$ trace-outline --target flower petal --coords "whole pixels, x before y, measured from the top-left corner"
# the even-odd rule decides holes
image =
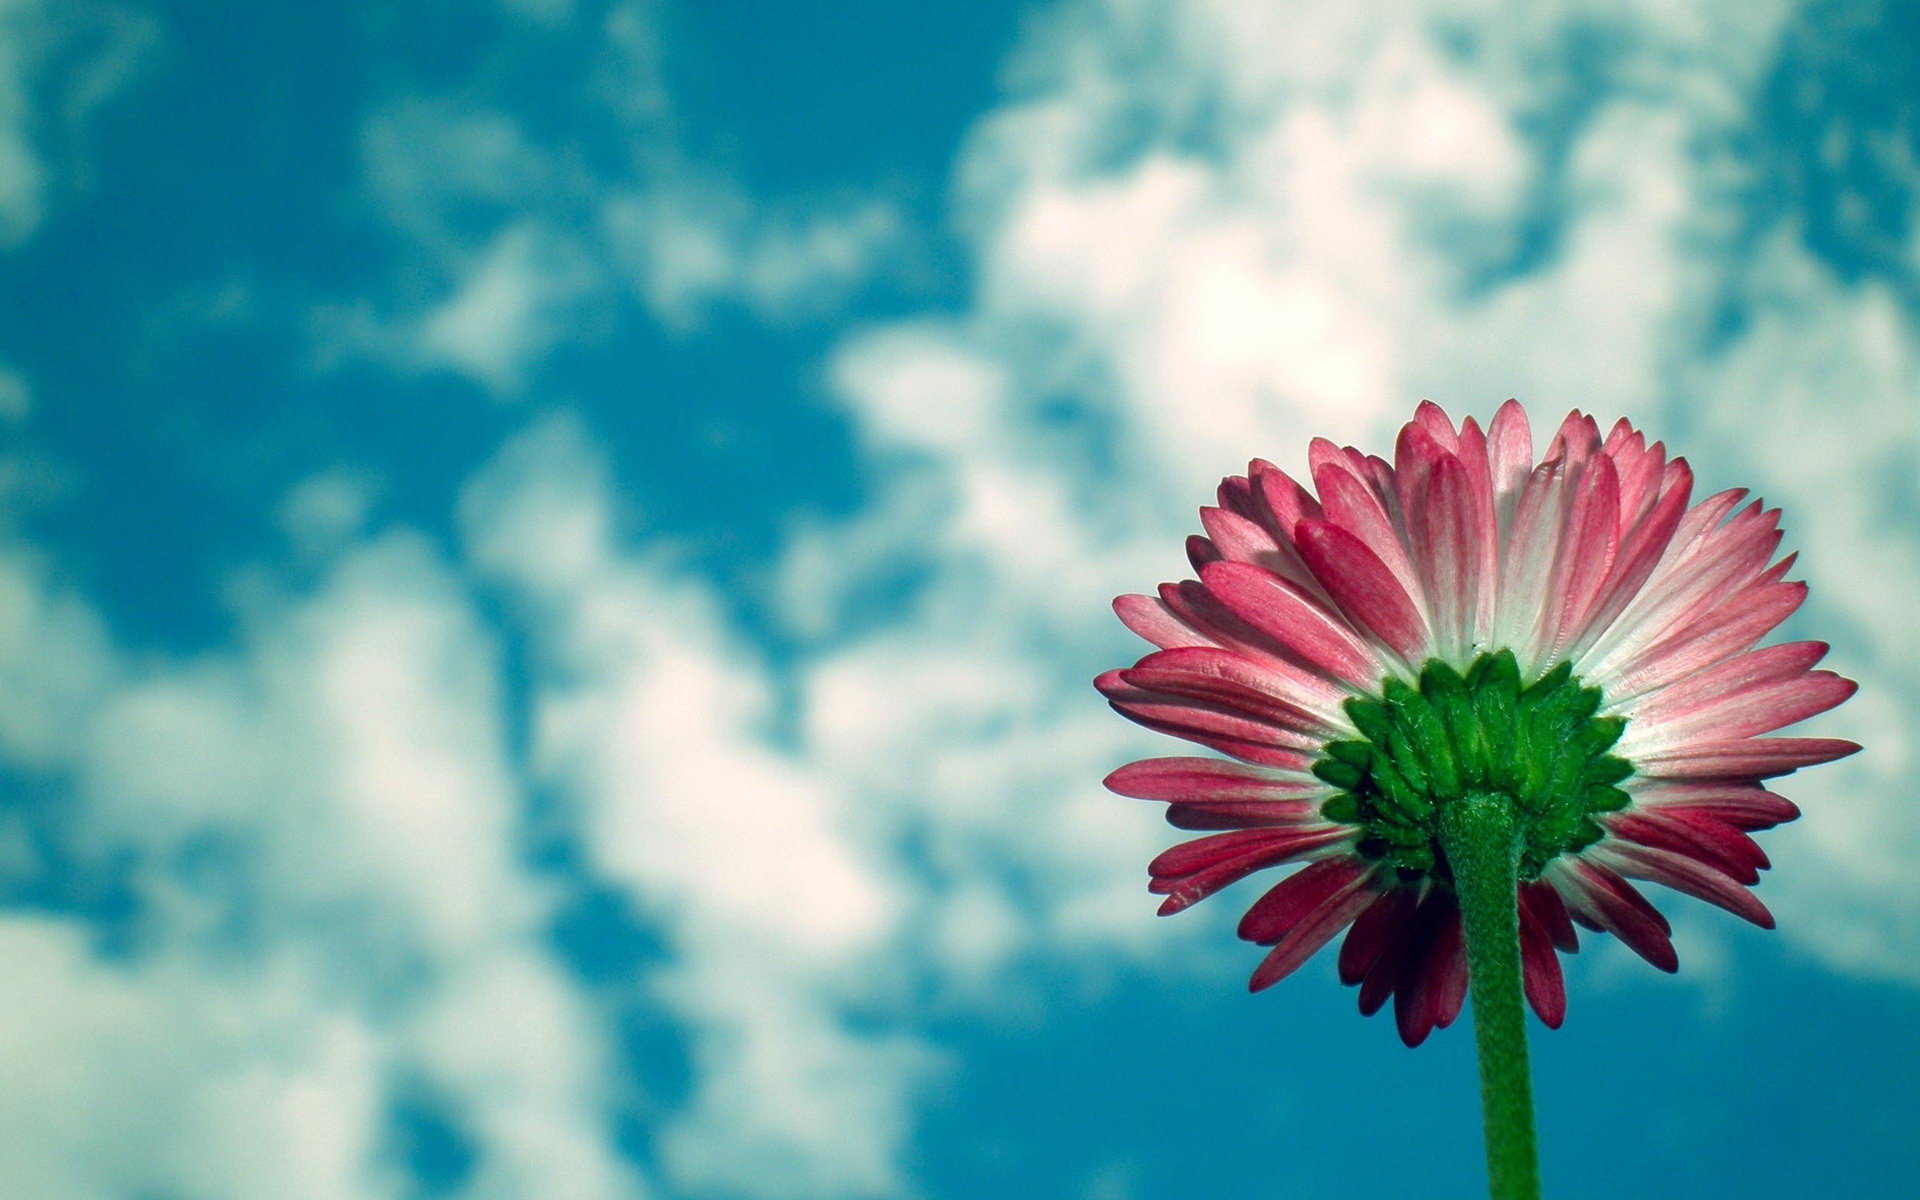
[[[1425,620],[1395,576],[1364,542],[1344,528],[1324,520],[1304,520],[1296,530],[1304,560],[1340,607],[1355,623],[1378,639],[1380,643],[1410,662],[1420,661],[1429,642]]]

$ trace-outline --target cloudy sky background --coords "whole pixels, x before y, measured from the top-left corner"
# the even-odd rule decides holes
[[[1920,621],[1920,21],[1908,3],[979,3],[936,14],[879,0],[271,5],[0,0],[0,1194],[54,1200],[501,1200],[1464,1195],[1478,1185],[1478,1106],[1465,1025],[1410,1053],[1318,964],[1250,999],[1230,904],[1157,921],[1143,864],[1173,837],[1149,807],[1101,791],[1105,770],[1163,745],[1109,714],[1088,681],[1138,651],[1105,602],[1184,571],[1180,543],[1217,479],[1256,455],[1299,468],[1311,435],[1378,448],[1423,396],[1483,419],[1510,394],[1550,421],[1572,406],[1634,419],[1692,461],[1707,491],[1742,484],[1780,505],[1813,596],[1786,633],[1827,639],[1861,694],[1807,730],[1859,739],[1866,753],[1784,783],[1807,817],[1768,836],[1773,934],[1675,896],[1679,977],[1594,938],[1571,964],[1568,1025],[1534,1038],[1547,1176],[1557,1197],[1903,1195],[1920,1168],[1920,814]]]

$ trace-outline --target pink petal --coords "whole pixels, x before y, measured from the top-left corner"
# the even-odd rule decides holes
[[[1210,647],[1183,647],[1150,653],[1120,675],[1123,682],[1135,688],[1243,714],[1312,736],[1318,742],[1338,732],[1314,712],[1294,703],[1291,690],[1292,676],[1276,669],[1270,662],[1250,659],[1231,651]]]
[[[1315,751],[1323,739],[1311,721],[1277,701],[1259,707],[1252,696],[1220,700],[1145,688],[1132,681],[1138,671],[1125,669],[1097,677],[1095,686],[1107,696],[1112,707],[1135,721],[1157,728],[1173,727],[1191,734],[1224,737],[1270,746]],[[1156,684],[1162,676],[1149,675]],[[1183,651],[1161,651],[1166,655]]]
[[[1204,585],[1237,617],[1303,664],[1335,679],[1369,688],[1378,682],[1385,669],[1371,648],[1342,620],[1332,615],[1296,586],[1250,563],[1220,563],[1201,572]]]
[[[1691,492],[1692,476],[1685,459],[1671,463],[1650,510],[1628,529],[1582,634],[1572,642],[1576,658],[1586,651],[1638,595],[1668,549],[1687,508]]]
[[[1481,586],[1479,549],[1467,471],[1455,458],[1445,457],[1433,467],[1411,523],[1422,558],[1422,579],[1429,601],[1433,627],[1442,653],[1460,655],[1472,644],[1476,631]]]
[[[1188,559],[1196,573],[1208,563],[1221,560],[1224,556],[1218,547],[1209,539],[1200,535],[1189,535],[1185,543],[1185,548]]]
[[[1323,511],[1318,501],[1303,487],[1280,469],[1262,460],[1256,460],[1251,467],[1253,488],[1264,516],[1263,522],[1280,540],[1291,541],[1293,528],[1301,519],[1320,518]]]
[[[1263,634],[1234,613],[1202,583],[1192,580],[1160,586],[1160,598],[1179,621],[1207,637],[1213,643],[1254,659],[1278,681],[1283,681],[1283,692],[1289,701],[1329,722],[1339,721],[1340,705],[1349,693],[1330,679],[1291,660],[1286,647]]]
[[[1416,407],[1414,423],[1433,438],[1445,451],[1451,454],[1457,450],[1459,440],[1452,423],[1442,407],[1430,400],[1423,399]]]
[[[1495,642],[1515,650],[1525,671],[1536,665],[1538,640],[1537,629],[1546,608],[1550,576],[1556,557],[1562,520],[1566,466],[1562,459],[1551,459],[1534,469],[1521,492],[1504,553],[1498,601]]]
[[[1127,685],[1120,670],[1105,673],[1094,681],[1116,711],[1144,727],[1181,737],[1240,759],[1273,767],[1306,772],[1315,757],[1315,740],[1303,734],[1215,706],[1178,702]]]
[[[1132,762],[1113,771],[1106,778],[1103,785],[1120,795],[1148,800],[1178,803],[1241,801],[1292,803],[1304,794],[1319,795],[1328,791],[1324,784],[1278,779],[1257,768],[1218,759],[1194,757],[1161,757]]]
[[[1270,532],[1248,517],[1224,508],[1207,507],[1200,510],[1203,527],[1221,556],[1226,560],[1261,564],[1271,569],[1278,566],[1280,559],[1280,546]]]
[[[1691,743],[1646,756],[1635,763],[1643,775],[1676,779],[1756,779],[1782,775],[1806,766],[1835,760],[1859,751],[1859,744],[1846,740],[1826,738],[1769,737]]]
[[[1428,641],[1425,622],[1407,593],[1377,555],[1355,535],[1340,526],[1324,520],[1304,520],[1296,529],[1303,558],[1336,602],[1351,619],[1409,662],[1421,660]]]
[[[1469,542],[1474,548],[1474,577],[1477,582],[1477,604],[1469,627],[1471,640],[1476,644],[1491,635],[1499,572],[1499,530],[1496,499],[1486,438],[1472,417],[1462,423],[1457,457],[1465,470],[1468,495],[1466,510],[1468,514]]]
[[[1597,455],[1575,484],[1547,594],[1548,598],[1540,642],[1549,654],[1558,654],[1585,628],[1585,621],[1613,564],[1619,541],[1619,500],[1617,475],[1611,459]]]
[[[1748,588],[1731,596],[1695,623],[1623,662],[1608,687],[1610,701],[1630,699],[1717,664],[1748,648],[1799,608],[1807,593],[1806,584],[1773,582]]]
[[[1801,677],[1829,651],[1826,642],[1798,642],[1775,645],[1749,652],[1688,676],[1685,680],[1646,697],[1632,707],[1634,718],[1647,721],[1669,721],[1703,711],[1724,700],[1747,692],[1757,686]]]
[[[1719,698],[1684,714],[1646,725],[1655,739],[1673,742],[1694,737],[1716,740],[1727,740],[1771,732],[1831,709],[1855,693],[1858,684],[1830,672],[1814,671],[1797,678],[1752,685],[1748,691]]]
[[[1357,477],[1338,465],[1329,464],[1315,471],[1315,480],[1325,512],[1324,520],[1340,527],[1362,542],[1389,571],[1407,595],[1416,598],[1420,595],[1418,578],[1397,525],[1381,497]],[[1296,538],[1301,537],[1301,528],[1296,526]],[[1313,560],[1308,556],[1308,566],[1313,567]]]
[[[1113,610],[1127,628],[1145,640],[1164,649],[1183,646],[1214,645],[1212,641],[1186,624],[1159,598],[1145,595],[1131,594],[1118,597],[1113,601]]]
[[[1501,530],[1511,530],[1519,498],[1534,467],[1532,437],[1525,411],[1517,401],[1510,399],[1499,408],[1489,427],[1487,444],[1492,482]]]

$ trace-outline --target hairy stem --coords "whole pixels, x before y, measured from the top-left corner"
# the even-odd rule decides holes
[[[1462,914],[1480,1075],[1489,1188],[1491,1200],[1537,1200],[1541,1196],[1526,1038],[1516,898],[1518,845],[1512,800],[1500,795],[1472,792],[1442,808],[1439,825],[1440,842],[1450,864]]]

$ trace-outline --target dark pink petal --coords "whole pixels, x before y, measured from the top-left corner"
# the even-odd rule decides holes
[[[1094,681],[1116,710],[1140,723],[1159,728],[1171,727],[1209,737],[1224,737],[1257,744],[1305,750],[1316,750],[1322,739],[1285,706],[1273,701],[1271,708],[1256,708],[1251,699],[1237,698],[1231,702],[1221,702],[1147,689],[1131,681],[1137,671],[1125,669],[1102,675]],[[1183,651],[1161,651],[1165,654]]]
[[[1237,855],[1194,867],[1182,873],[1164,871],[1153,873],[1148,891],[1167,896],[1158,911],[1161,916],[1172,915],[1248,875],[1349,840],[1353,833],[1344,827],[1326,826],[1315,828],[1244,831],[1265,840],[1248,842]],[[1174,858],[1174,864],[1203,860],[1208,851],[1193,851],[1191,859]],[[1165,866],[1165,854],[1152,865],[1157,868]]]
[[[1451,1021],[1447,1009],[1452,1005],[1457,959],[1462,952],[1459,908],[1451,892],[1434,891],[1422,907],[1416,927],[1400,965],[1400,975],[1395,988],[1395,1023],[1404,1043],[1411,1048],[1422,1043],[1433,1029]]]
[[[1322,517],[1321,505],[1308,491],[1279,468],[1261,460],[1255,460],[1251,467],[1253,488],[1263,514],[1263,523],[1281,540],[1291,542],[1294,527],[1301,519]]]
[[[1267,801],[1225,801],[1171,804],[1165,813],[1167,822],[1177,828],[1191,830],[1221,830],[1321,823],[1319,801],[1300,800],[1283,802]]]
[[[1692,743],[1648,755],[1635,764],[1644,775],[1677,779],[1758,779],[1786,774],[1802,767],[1832,761],[1857,752],[1860,745],[1847,740],[1827,738],[1767,737]]]
[[[1562,857],[1550,867],[1552,881],[1570,911],[1615,936],[1656,967],[1671,974],[1679,966],[1670,940],[1671,928],[1665,918],[1634,887],[1607,866],[1581,857]]]
[[[1222,562],[1202,571],[1203,584],[1236,616],[1303,664],[1336,679],[1369,688],[1378,682],[1385,668],[1371,648],[1345,623],[1296,586],[1269,571],[1248,563]]]
[[[1558,1028],[1563,1022],[1566,1010],[1566,997],[1562,972],[1554,946],[1545,928],[1523,907],[1518,918],[1524,992],[1532,1008],[1549,1028]]]
[[[1396,993],[1407,956],[1417,944],[1429,922],[1421,916],[1434,890],[1425,879],[1401,889],[1413,897],[1411,909],[1383,931],[1383,945],[1361,983],[1358,999],[1359,1012],[1368,1016],[1374,1014]]]
[[[1688,856],[1629,842],[1608,840],[1587,852],[1604,859],[1624,875],[1659,883],[1725,909],[1763,928],[1772,929],[1775,923],[1771,913],[1748,889],[1719,870]]]
[[[1278,883],[1251,906],[1239,922],[1238,933],[1243,940],[1271,945],[1322,904],[1349,891],[1371,877],[1375,867],[1357,856],[1342,855],[1316,861]]]
[[[1752,840],[1732,827],[1703,818],[1691,821],[1653,809],[1641,809],[1609,815],[1603,822],[1616,839],[1694,858],[1747,885],[1758,883],[1760,871],[1770,865],[1764,853]]]
[[[1197,572],[1210,562],[1220,561],[1224,556],[1218,547],[1209,539],[1200,535],[1189,535],[1186,540],[1185,547],[1188,559],[1193,569]]]
[[[1363,543],[1386,568],[1410,598],[1419,596],[1419,582],[1401,533],[1383,499],[1362,480],[1340,466],[1331,464],[1316,470],[1315,480],[1325,512],[1324,521],[1337,525]],[[1307,557],[1308,566],[1314,567],[1313,559]],[[1296,527],[1296,538],[1300,537],[1300,527]]]
[[[1412,662],[1420,659],[1427,645],[1427,626],[1412,600],[1378,556],[1350,531],[1325,520],[1304,520],[1295,530],[1304,560],[1346,614],[1395,652]]]
[[[1518,896],[1520,907],[1532,921],[1545,931],[1551,942],[1558,950],[1570,954],[1578,951],[1578,939],[1576,931],[1558,891],[1547,880],[1536,880],[1520,886]]]
[[[1342,945],[1338,963],[1339,978],[1343,984],[1352,985],[1360,983],[1389,948],[1405,936],[1407,927],[1419,905],[1420,890],[1415,886],[1396,886],[1372,899],[1370,906],[1355,919]]]
[[[1210,647],[1185,647],[1154,652],[1142,658],[1134,667],[1121,672],[1122,681],[1136,689],[1200,703],[1255,718],[1323,740],[1337,731],[1318,715],[1292,702],[1291,675],[1277,671],[1267,662],[1256,661],[1227,650]]]
[[[1224,801],[1291,802],[1304,794],[1323,794],[1326,785],[1276,778],[1257,768],[1238,763],[1209,758],[1191,757],[1162,757],[1132,762],[1109,773],[1103,785],[1118,794],[1140,799],[1178,803]]]
[[[1292,661],[1286,648],[1238,617],[1202,583],[1190,580],[1175,584],[1161,584],[1160,598],[1178,620],[1206,636],[1212,643],[1256,659],[1276,680],[1284,682],[1284,693],[1292,703],[1331,720],[1348,694],[1347,690],[1323,675]]]
[[[1640,788],[1634,799],[1637,809],[1691,816],[1696,814],[1723,822],[1737,829],[1752,830],[1766,829],[1798,818],[1800,811],[1791,801],[1766,791],[1757,784],[1708,782],[1704,783],[1667,782]]]
[[[1369,870],[1345,890],[1330,897],[1292,926],[1276,943],[1254,972],[1249,985],[1251,991],[1259,991],[1279,981],[1297,969],[1349,925],[1354,918],[1373,901],[1375,894],[1369,885],[1378,870]]]

